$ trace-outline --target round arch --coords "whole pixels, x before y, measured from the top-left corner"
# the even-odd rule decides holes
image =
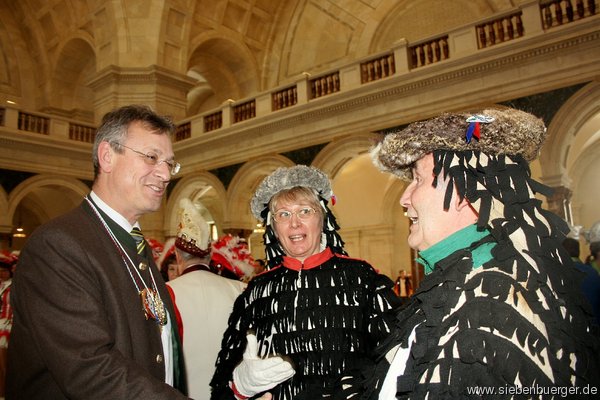
[[[228,200],[229,220],[227,223],[229,227],[234,228],[253,229],[257,222],[250,210],[250,201],[256,189],[263,179],[277,168],[282,167],[290,167],[294,165],[292,161],[285,157],[280,155],[273,155],[247,162],[237,172],[231,182],[228,191]]]
[[[600,180],[600,144],[595,146],[586,148],[579,156],[568,172],[572,179],[572,196],[571,200],[574,225],[583,227],[583,231],[588,231],[595,222],[600,221],[600,211],[597,205],[597,200],[600,195],[600,188],[598,184]]]
[[[210,213],[214,219],[215,225],[219,228],[223,228],[225,216],[227,215],[227,193],[221,181],[214,175],[208,172],[205,171],[189,175],[177,182],[164,208],[165,212],[164,229],[166,238],[175,236],[177,232],[179,203],[182,198],[188,198],[194,201],[199,201]]]
[[[15,211],[19,203],[27,196],[42,188],[50,187],[60,189],[57,191],[66,194],[65,199],[69,203],[65,206],[72,208],[79,204],[82,198],[90,192],[90,188],[80,181],[74,178],[43,175],[37,175],[27,179],[19,184],[10,194],[8,198],[8,208],[9,218],[12,220]],[[46,204],[46,206],[52,207],[56,204]]]
[[[501,5],[488,1],[455,0],[451,2],[441,2],[434,0],[413,1],[409,0],[399,0],[392,2],[384,2],[378,7],[377,14],[383,16],[369,37],[371,41],[368,54],[376,53],[391,47],[401,38],[411,41],[434,36],[440,32],[448,31],[468,23],[470,21],[477,20],[492,15],[502,9],[510,9],[510,2]],[[437,22],[434,24],[423,24],[421,15],[426,15]]]
[[[71,210],[79,205],[84,197],[89,193],[90,188],[80,181],[74,178],[46,175],[36,175],[22,182],[9,193],[6,219],[12,230],[14,224],[20,225],[28,234],[40,225],[54,218]],[[12,243],[13,248],[20,249],[24,243],[24,238]]]
[[[200,35],[194,39],[190,45],[190,53],[188,59],[187,75],[197,79],[197,85],[188,93],[188,115],[192,115],[218,106],[230,97],[238,100],[258,91],[259,74],[257,62],[249,48],[238,40],[223,37],[215,32],[211,32]]]
[[[76,109],[81,110],[94,110],[94,105],[92,101],[94,97],[93,90],[86,85],[96,71],[96,56],[91,41],[88,37],[76,36],[65,41],[57,53],[58,54],[50,83],[48,89],[50,93],[61,94],[57,96],[48,95],[48,102],[51,107],[67,111]]]
[[[313,166],[320,169],[328,174],[333,182],[338,173],[346,163],[357,156],[368,152],[377,140],[378,136],[373,133],[363,133],[344,137],[344,138],[334,140],[322,149],[312,162]]]
[[[8,211],[9,206],[8,195],[4,189],[4,188],[0,186],[0,228],[7,227],[11,225],[12,217]]]
[[[550,186],[569,185],[570,181],[569,174],[569,168],[574,164],[577,157],[583,150],[587,138],[578,137],[584,125],[600,113],[600,82],[592,82],[581,89],[566,102],[556,114],[548,127],[547,140],[540,155],[540,161],[543,174],[542,180]]]
[[[263,259],[265,256],[264,245],[262,236],[264,231],[257,229],[257,221],[250,211],[250,201],[258,186],[262,180],[276,169],[280,167],[290,167],[296,165],[286,157],[276,154],[249,161],[246,163],[237,171],[230,184],[228,190],[228,201],[229,219],[225,226],[231,229],[243,230],[251,232],[247,238],[248,243],[252,254],[255,259]]]

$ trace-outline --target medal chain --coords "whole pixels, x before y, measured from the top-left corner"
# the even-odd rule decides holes
[[[149,268],[150,277],[152,282],[152,289],[148,288],[145,282],[130,256],[124,249],[122,245],[117,239],[113,232],[90,199],[86,196],[85,198],[107,232],[120,254],[124,264],[137,291],[140,296],[146,319],[152,318],[160,325],[166,325],[167,321],[166,313],[162,299],[159,292],[151,269]],[[136,272],[138,278],[144,287],[144,289],[140,289],[140,286],[134,276],[132,269]]]

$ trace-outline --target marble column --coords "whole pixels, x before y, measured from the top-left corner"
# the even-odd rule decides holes
[[[553,194],[547,198],[548,209],[558,215],[566,221],[571,225],[573,224],[573,220],[571,206],[571,198],[573,193],[572,190],[565,186],[552,186]]]

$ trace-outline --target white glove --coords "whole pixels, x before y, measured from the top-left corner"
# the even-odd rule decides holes
[[[258,348],[256,335],[251,334],[247,334],[247,343],[242,362],[233,370],[233,382],[238,393],[246,397],[251,397],[256,394],[270,389],[293,376],[295,371],[290,363],[277,356],[264,359],[258,357]]]

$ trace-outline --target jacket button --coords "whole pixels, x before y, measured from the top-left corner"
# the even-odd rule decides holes
[[[139,269],[143,271],[147,269],[147,267],[148,267],[146,263],[142,262],[141,261],[138,267]]]
[[[156,357],[156,362],[159,363],[159,364],[163,362],[163,356],[159,354]]]

